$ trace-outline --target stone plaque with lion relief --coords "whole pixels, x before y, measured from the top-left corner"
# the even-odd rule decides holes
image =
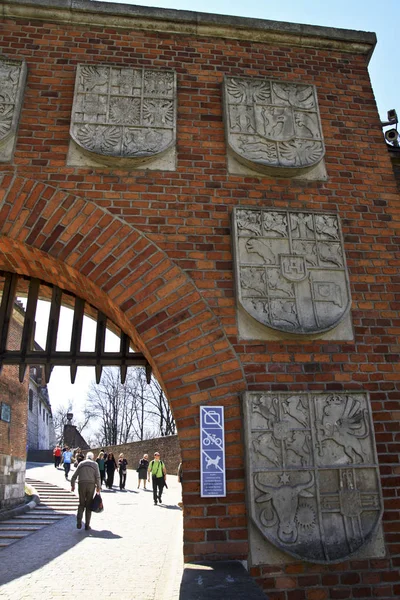
[[[236,284],[237,302],[244,311],[259,323],[277,331],[294,334],[311,335],[321,333],[336,327],[349,311],[351,302],[350,290],[339,218],[336,214],[302,211],[244,208],[233,208],[233,240],[236,269]]]
[[[288,393],[252,392],[243,395],[245,421],[249,510],[253,522],[261,534],[281,550],[303,560],[325,563],[338,562],[354,554],[369,542],[380,523],[383,507],[379,473],[369,398],[366,392],[317,393]]]

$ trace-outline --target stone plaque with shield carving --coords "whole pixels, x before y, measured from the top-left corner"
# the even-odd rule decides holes
[[[326,563],[343,560],[362,548],[375,532],[382,516],[382,496],[369,397],[365,392],[317,393],[286,393],[252,392],[244,394],[244,405],[247,457],[249,507],[252,520],[263,536],[282,550],[304,560]]]
[[[236,266],[236,287],[238,304],[250,315],[260,323],[276,330],[294,334],[314,334],[326,331],[336,326],[349,311],[351,298],[339,218],[336,214],[267,209],[235,208],[233,214],[234,249]]]
[[[17,129],[22,103],[27,70],[25,61],[21,60],[10,60],[0,56],[0,162],[6,162],[11,161],[15,145]]]
[[[164,153],[175,144],[176,132],[176,77],[173,71],[131,68],[103,65],[92,65],[80,64],[77,69],[70,133],[72,139],[78,147],[84,151],[105,159],[129,160],[157,157]]]
[[[224,77],[224,105],[226,134],[229,151],[242,163],[265,174],[288,177],[300,175],[314,169],[323,159],[325,151],[316,93],[314,85],[254,78]]]

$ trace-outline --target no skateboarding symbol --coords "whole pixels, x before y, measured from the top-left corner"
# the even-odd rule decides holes
[[[203,407],[200,407],[201,441],[201,497],[226,497],[225,461],[224,434],[224,406]]]

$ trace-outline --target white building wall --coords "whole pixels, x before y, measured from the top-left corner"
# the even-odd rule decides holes
[[[52,448],[54,444],[54,437],[55,437],[50,404],[47,388],[41,386],[41,379],[36,367],[32,367],[30,371],[28,408],[28,433],[27,440],[28,449],[33,449],[46,450]]]

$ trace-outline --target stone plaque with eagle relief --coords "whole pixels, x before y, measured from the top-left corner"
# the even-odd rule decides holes
[[[224,78],[224,113],[227,142],[229,151],[238,161],[251,168],[265,174],[286,177],[299,176],[315,169],[323,159],[325,151],[315,87],[313,85],[257,78],[231,77]]]

